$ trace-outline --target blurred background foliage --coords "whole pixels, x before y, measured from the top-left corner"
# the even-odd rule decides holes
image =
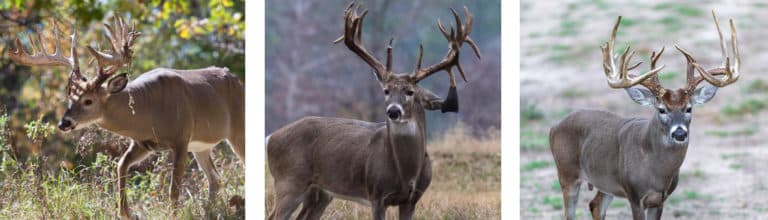
[[[342,44],[331,43],[343,33],[343,12],[350,0],[313,1],[309,0],[286,0],[282,1],[267,1],[266,16],[266,131],[269,133],[304,116],[323,116],[351,118],[369,121],[385,121],[383,92],[370,67]],[[443,114],[437,111],[427,113],[428,129],[429,134],[441,133],[459,123],[467,124],[473,135],[485,136],[487,129],[500,129],[500,1],[436,0],[413,1],[407,0],[373,1],[357,1],[369,11],[363,25],[363,40],[366,48],[383,62],[387,41],[393,37],[393,69],[398,73],[411,72],[415,66],[420,42],[424,47],[424,65],[431,65],[442,59],[447,50],[447,42],[436,26],[439,17],[446,26],[455,24],[448,8],[455,8],[463,18],[462,6],[467,6],[474,16],[473,30],[470,35],[480,48],[482,60],[477,60],[468,46],[464,46],[461,61],[469,82],[465,83],[459,79],[458,86],[460,113]],[[440,72],[421,82],[421,86],[443,97],[448,94],[449,80],[446,72]]]
[[[0,0],[0,108],[8,114],[0,116],[0,125],[9,127],[0,140],[4,153],[11,152],[21,160],[38,154],[47,158],[41,166],[51,168],[62,166],[69,167],[90,163],[95,157],[94,151],[101,152],[113,157],[118,157],[127,143],[124,139],[94,127],[66,134],[51,131],[65,109],[66,99],[65,88],[69,69],[30,67],[15,64],[6,56],[16,38],[20,38],[26,50],[30,51],[28,36],[36,30],[44,30],[44,37],[53,43],[52,26],[55,20],[61,30],[62,45],[67,52],[71,46],[68,35],[75,30],[79,36],[77,50],[80,55],[81,67],[87,76],[93,74],[94,65],[89,65],[90,57],[85,50],[86,44],[99,48],[108,48],[103,23],[111,23],[114,13],[120,13],[128,21],[133,22],[142,34],[135,43],[133,63],[125,69],[134,78],[152,69],[162,67],[178,69],[191,69],[212,66],[227,67],[245,83],[244,25],[244,0],[179,1],[175,0],[150,0],[136,1],[102,0]],[[48,50],[53,50],[53,45],[47,45]]]

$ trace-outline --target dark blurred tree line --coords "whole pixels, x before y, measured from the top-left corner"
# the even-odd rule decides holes
[[[15,64],[7,56],[8,50],[16,50],[13,41],[19,38],[27,51],[31,50],[27,36],[33,34],[35,30],[44,30],[44,36],[47,40],[49,51],[53,50],[52,26],[55,20],[61,29],[60,36],[64,50],[69,51],[70,45],[68,35],[73,31],[78,32],[79,42],[77,47],[82,68],[87,76],[93,75],[95,65],[89,65],[90,57],[84,47],[89,45],[99,48],[108,48],[103,23],[111,23],[114,13],[120,13],[128,21],[135,23],[138,30],[142,35],[135,44],[133,62],[129,67],[123,69],[133,78],[151,69],[162,67],[180,69],[190,69],[211,66],[227,67],[245,83],[245,68],[244,33],[245,27],[244,0],[213,0],[209,1],[149,0],[130,1],[112,0],[5,0],[0,2],[0,108],[5,109],[10,117],[8,121],[9,144],[0,147],[14,152],[19,158],[42,153],[47,159],[45,165],[52,167],[60,164],[75,165],[94,156],[91,151],[104,152],[111,156],[118,156],[128,141],[99,129],[91,128],[67,134],[55,132],[41,143],[32,141],[29,134],[36,125],[42,124],[44,128],[52,128],[63,113],[66,103],[65,89],[69,68],[29,67]]]
[[[266,129],[268,133],[304,116],[328,116],[354,118],[371,121],[383,121],[385,117],[383,104],[384,96],[380,86],[372,73],[372,69],[341,43],[336,45],[331,43],[343,32],[343,12],[350,0],[317,1],[313,0],[267,0],[266,16]],[[407,0],[371,1],[359,1],[369,12],[363,24],[363,39],[365,46],[383,63],[387,41],[393,37],[393,67],[396,72],[412,72],[415,66],[420,42],[424,47],[424,66],[438,62],[446,54],[448,44],[437,28],[437,17],[446,25],[455,23],[448,8],[455,8],[463,18],[463,6],[467,6],[474,16],[473,29],[470,35],[477,43],[482,53],[482,60],[478,61],[468,46],[464,45],[461,62],[470,83],[464,83],[459,78],[458,87],[461,112],[457,115],[429,112],[427,116],[430,132],[441,131],[459,122],[469,125],[479,134],[489,128],[500,128],[500,1],[442,0]],[[448,75],[443,71],[423,81],[419,84],[443,97],[447,94],[449,83]]]

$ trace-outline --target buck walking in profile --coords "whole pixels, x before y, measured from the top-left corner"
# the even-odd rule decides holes
[[[132,217],[127,204],[125,185],[129,167],[143,160],[155,151],[170,151],[174,158],[170,197],[176,209],[178,205],[178,198],[188,152],[193,152],[195,159],[209,181],[209,200],[214,201],[219,187],[219,176],[211,160],[212,147],[225,140],[243,162],[245,158],[244,125],[244,89],[242,83],[225,68],[214,67],[192,70],[154,69],[129,82],[126,73],[114,75],[122,67],[130,63],[133,43],[140,34],[126,24],[120,16],[115,15],[113,26],[105,24],[111,52],[98,51],[88,46],[88,51],[97,63],[97,75],[89,80],[80,73],[77,49],[77,34],[72,30],[70,57],[65,57],[59,38],[58,27],[53,23],[53,36],[56,40],[54,53],[50,53],[42,33],[37,33],[38,44],[30,37],[33,50],[32,55],[26,52],[17,38],[15,50],[10,50],[9,57],[17,63],[32,66],[65,66],[71,69],[67,89],[69,102],[65,113],[58,125],[59,129],[66,132],[86,127],[93,124],[131,139],[131,145],[118,162],[118,183],[120,216],[125,219]]]
[[[739,77],[739,65],[740,60],[734,24],[730,20],[732,57],[728,56],[726,43],[722,35],[717,17],[712,12],[719,35],[723,59],[723,66],[705,71],[689,52],[676,46],[687,60],[687,79],[685,87],[675,90],[663,88],[659,83],[658,73],[664,66],[655,66],[664,49],[651,54],[650,71],[637,75],[628,73],[640,64],[630,65],[631,58],[634,53],[629,48],[619,57],[614,54],[614,41],[621,17],[615,23],[610,39],[602,49],[604,70],[611,88],[624,88],[632,100],[643,106],[654,107],[655,113],[650,119],[626,118],[608,112],[592,110],[583,110],[572,113],[550,130],[550,147],[555,160],[564,201],[566,219],[575,219],[576,205],[581,184],[586,181],[590,189],[597,188],[598,192],[589,204],[593,219],[604,219],[609,204],[615,196],[627,198],[631,207],[633,218],[637,220],[648,219],[660,219],[665,201],[677,186],[680,167],[684,160],[688,145],[693,106],[705,103],[713,98],[718,88],[733,84]],[[698,87],[703,80],[709,83]],[[618,58],[619,66],[615,65]]]
[[[417,202],[429,186],[431,179],[431,163],[426,148],[426,131],[425,110],[441,110],[446,113],[459,111],[454,77],[452,70],[455,66],[464,77],[459,61],[459,52],[463,43],[468,43],[479,58],[479,51],[469,35],[472,25],[472,15],[465,7],[466,21],[463,25],[457,13],[452,10],[457,26],[447,30],[438,22],[439,28],[449,42],[448,54],[439,63],[421,69],[422,47],[420,49],[416,67],[413,73],[396,74],[392,72],[392,46],[387,47],[387,63],[383,64],[367,51],[361,40],[363,20],[368,11],[359,14],[352,3],[346,8],[344,19],[344,34],[335,42],[342,42],[371,67],[382,87],[386,105],[382,109],[388,118],[384,123],[375,123],[351,119],[316,117],[307,117],[292,123],[274,132],[268,137],[267,154],[269,168],[274,180],[276,204],[270,215],[269,219],[288,219],[299,205],[303,204],[297,219],[318,219],[334,197],[354,201],[372,207],[372,219],[384,219],[387,206],[398,206],[400,219],[411,219]],[[444,69],[451,78],[449,96],[444,100],[417,84],[422,80]]]

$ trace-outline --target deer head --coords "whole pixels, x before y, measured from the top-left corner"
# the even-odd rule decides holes
[[[621,16],[619,16],[612,32],[610,40],[605,45],[601,47],[603,56],[603,66],[610,88],[624,88],[632,100],[643,106],[653,106],[657,110],[655,116],[668,134],[669,139],[677,143],[688,143],[688,130],[691,119],[692,106],[705,103],[714,97],[718,88],[733,84],[739,77],[739,64],[740,60],[735,27],[732,18],[730,22],[733,65],[727,51],[727,47],[721,31],[718,19],[713,10],[712,14],[719,36],[723,62],[721,67],[705,70],[700,66],[689,52],[676,45],[675,48],[683,54],[687,61],[686,84],[683,88],[673,89],[663,88],[659,83],[658,74],[665,66],[656,67],[656,63],[663,52],[664,47],[658,53],[652,52],[651,57],[650,70],[642,74],[632,75],[628,72],[638,67],[642,62],[633,65],[629,65],[634,52],[629,48],[620,56],[618,68],[614,59],[618,58],[614,53],[614,43],[617,30],[621,20]],[[710,83],[697,87],[703,81]],[[633,87],[637,85],[644,87]]]
[[[466,42],[471,46],[478,58],[480,58],[479,50],[473,40],[468,36],[472,28],[472,14],[464,7],[466,22],[462,23],[455,10],[451,9],[457,25],[455,29],[452,25],[449,30],[444,27],[438,18],[438,27],[449,43],[449,51],[440,62],[425,68],[421,67],[423,47],[419,47],[419,54],[415,69],[412,73],[394,73],[392,69],[392,40],[390,40],[387,50],[387,60],[386,65],[377,60],[373,55],[369,53],[363,45],[361,37],[363,21],[367,13],[367,9],[358,15],[359,6],[355,8],[352,2],[345,11],[344,34],[333,42],[338,43],[342,41],[352,51],[356,54],[372,68],[377,79],[380,83],[385,99],[386,107],[385,112],[389,123],[405,124],[413,121],[417,112],[423,112],[424,108],[430,108],[429,103],[434,96],[432,92],[419,86],[418,82],[437,72],[444,70],[448,73],[451,79],[451,92],[447,100],[456,101],[455,80],[452,70],[455,66],[465,81],[467,81],[459,61],[460,47]],[[442,106],[443,111],[450,107]]]
[[[53,21],[53,36],[55,40],[54,53],[48,53],[46,40],[41,31],[37,31],[37,45],[31,35],[29,39],[32,49],[31,55],[25,51],[18,38],[15,42],[15,50],[9,50],[9,57],[17,63],[30,66],[65,66],[71,69],[68,80],[67,93],[68,101],[67,110],[58,125],[59,129],[66,132],[72,130],[85,127],[98,121],[104,113],[105,103],[111,94],[118,93],[126,87],[128,80],[126,72],[112,77],[120,67],[130,63],[132,52],[131,46],[140,33],[135,31],[135,25],[129,28],[117,13],[114,17],[114,27],[104,23],[107,32],[105,35],[111,47],[111,51],[107,52],[98,51],[87,45],[87,49],[96,61],[96,76],[89,80],[81,74],[77,51],[77,33],[72,27],[70,57],[65,57],[61,45],[57,23]],[[109,79],[109,83],[105,86],[101,85]]]

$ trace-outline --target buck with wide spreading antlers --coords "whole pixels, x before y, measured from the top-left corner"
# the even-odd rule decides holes
[[[318,219],[334,197],[355,201],[372,207],[372,219],[384,219],[387,206],[399,206],[400,219],[411,219],[417,202],[426,190],[431,181],[431,163],[426,150],[426,134],[425,109],[458,112],[458,107],[455,80],[452,70],[455,66],[464,77],[463,70],[459,63],[459,52],[463,43],[470,44],[479,59],[480,55],[475,44],[468,35],[471,30],[472,14],[465,7],[466,23],[462,23],[456,12],[452,10],[457,27],[447,30],[438,22],[438,27],[450,43],[448,53],[439,63],[425,68],[421,68],[422,47],[413,73],[394,74],[392,68],[392,46],[387,47],[387,63],[382,65],[363,45],[361,37],[363,20],[368,11],[358,14],[352,3],[346,9],[344,19],[344,34],[336,42],[343,41],[346,46],[372,67],[384,93],[387,119],[383,124],[339,118],[308,117],[292,123],[274,132],[268,137],[267,150],[269,168],[274,179],[276,204],[269,219],[288,219],[299,205],[304,204],[297,219]],[[417,82],[443,70],[447,71],[451,79],[449,96],[444,101],[430,91],[420,87]]]
[[[125,191],[126,176],[129,167],[141,161],[155,151],[170,151],[174,158],[170,197],[176,207],[188,152],[193,152],[195,159],[209,181],[209,200],[215,200],[219,185],[219,176],[211,160],[212,147],[225,140],[243,162],[245,158],[244,125],[244,89],[242,83],[225,68],[209,68],[193,70],[154,69],[129,82],[126,73],[114,75],[120,68],[129,64],[133,53],[132,46],[140,33],[135,31],[135,26],[129,27],[119,15],[114,16],[114,26],[105,24],[111,52],[98,51],[88,46],[88,51],[97,63],[97,75],[89,81],[80,72],[77,49],[77,33],[72,28],[70,57],[65,57],[59,38],[59,29],[54,21],[53,26],[53,36],[56,40],[53,54],[49,53],[48,46],[41,32],[37,32],[38,44],[30,37],[33,53],[28,55],[17,38],[15,49],[9,52],[10,58],[20,64],[32,66],[65,66],[71,69],[67,90],[69,102],[65,113],[58,125],[59,129],[65,132],[86,127],[92,123],[118,134],[132,139],[131,145],[119,161],[118,178],[120,217],[131,218]]]
[[[603,219],[607,209],[614,196],[628,198],[634,219],[660,219],[664,202],[677,186],[679,170],[687,151],[693,106],[705,103],[713,98],[718,88],[734,83],[739,77],[739,54],[734,23],[730,20],[732,57],[728,56],[726,43],[723,38],[717,18],[713,12],[714,21],[718,30],[724,63],[722,67],[704,70],[688,51],[676,46],[687,60],[687,82],[684,88],[673,90],[664,88],[659,84],[658,73],[664,66],[657,67],[656,63],[663,52],[663,48],[659,53],[651,53],[650,71],[637,75],[632,75],[628,72],[640,64],[631,65],[630,61],[634,51],[630,52],[629,47],[621,56],[617,67],[614,44],[616,33],[622,17],[619,17],[613,29],[610,39],[602,49],[603,57],[603,66],[610,88],[624,88],[632,100],[641,105],[655,108],[655,113],[651,119],[624,118],[608,112],[588,110],[574,112],[552,128],[550,134],[550,147],[555,160],[564,200],[566,219],[574,219],[581,182],[587,182],[590,189],[597,188],[598,192],[589,205],[593,219]],[[703,80],[711,83],[697,87]],[[639,85],[646,88],[633,87]]]

